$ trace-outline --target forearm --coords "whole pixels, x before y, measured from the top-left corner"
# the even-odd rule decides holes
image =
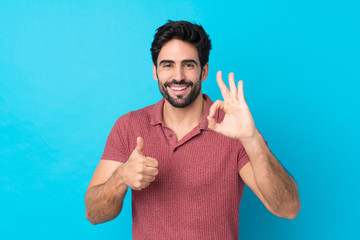
[[[120,212],[122,208],[123,202],[127,189],[127,187],[122,181],[118,174],[116,172],[120,169],[117,169],[109,179],[105,183],[92,187],[88,189],[85,196],[86,212],[86,216],[89,221],[93,224],[97,224],[109,221],[115,218]]]
[[[271,152],[259,132],[253,139],[242,140],[242,142],[249,158],[253,170],[256,183],[261,193],[273,211],[279,216],[289,218],[294,218],[297,214],[300,208],[300,203],[297,184],[294,179],[290,176]]]

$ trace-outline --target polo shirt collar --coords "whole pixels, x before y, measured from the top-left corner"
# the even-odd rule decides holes
[[[154,105],[152,110],[150,114],[151,119],[150,124],[153,125],[161,124],[161,125],[165,126],[163,119],[163,106],[165,101],[163,97],[160,101],[155,104]],[[206,94],[203,94],[203,98],[206,100],[205,112],[199,124],[199,128],[205,130],[209,130],[208,127],[208,122],[207,117],[209,114],[209,110],[213,102]],[[217,121],[218,119],[218,111],[217,111],[214,117]]]
[[[155,125],[160,124],[164,125],[162,114],[163,105],[165,101],[163,97],[160,101],[153,105],[153,107],[151,111],[150,112],[150,119],[151,117],[150,123],[151,125]]]

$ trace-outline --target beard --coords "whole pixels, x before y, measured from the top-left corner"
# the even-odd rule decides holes
[[[184,108],[188,106],[197,98],[200,93],[201,87],[201,77],[202,73],[200,73],[200,76],[196,82],[194,83],[190,81],[181,80],[181,81],[172,80],[171,82],[167,82],[163,84],[161,82],[158,76],[157,75],[158,81],[159,89],[162,95],[173,107],[180,108]],[[186,85],[187,87],[191,87],[190,93],[186,96],[180,95],[178,95],[175,97],[170,96],[167,87],[171,85],[172,84],[177,84]]]

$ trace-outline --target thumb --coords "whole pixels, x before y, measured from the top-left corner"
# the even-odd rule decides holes
[[[143,138],[141,137],[137,137],[137,144],[135,149],[138,153],[142,155],[143,154],[144,142]]]

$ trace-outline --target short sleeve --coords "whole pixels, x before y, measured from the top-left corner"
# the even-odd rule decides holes
[[[239,173],[243,166],[245,166],[249,161],[249,159],[244,147],[243,146],[241,143],[240,146],[241,144],[241,148],[238,155],[238,171]]]
[[[238,158],[238,172],[240,172],[241,168],[246,165],[249,161],[249,159],[245,149],[242,144],[241,142],[239,145],[240,148]],[[265,142],[265,143],[268,147],[268,142],[263,138]]]
[[[112,160],[125,163],[129,157],[129,134],[130,129],[129,125],[130,121],[130,112],[120,117],[115,123],[108,136],[103,154],[101,159]]]

